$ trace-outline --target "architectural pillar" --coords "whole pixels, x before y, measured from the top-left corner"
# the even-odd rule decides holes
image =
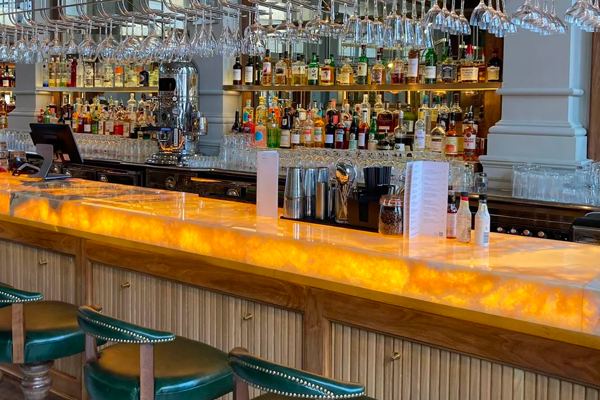
[[[42,87],[41,69],[41,65],[21,64],[17,64],[16,67],[17,74],[16,79],[16,86],[13,92],[15,98],[16,108],[9,114],[8,121],[8,125],[10,129],[20,129],[29,130],[29,124],[33,122],[37,122],[37,117],[41,109],[45,109],[52,97],[49,92],[36,93],[36,87]]]
[[[568,34],[544,36],[521,29],[515,34],[505,38],[503,84],[497,93],[502,95],[502,119],[488,131],[488,155],[480,158],[493,188],[509,188],[514,164],[533,163],[560,169],[573,169],[588,162],[586,130],[588,126],[589,112],[591,57],[591,34],[569,25]],[[556,0],[557,14],[562,15],[571,4],[571,0]],[[522,1],[509,1],[508,6],[509,15],[513,13]]]

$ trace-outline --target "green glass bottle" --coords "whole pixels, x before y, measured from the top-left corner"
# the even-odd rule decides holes
[[[319,65],[317,61],[317,57],[315,52],[313,52],[311,61],[308,67],[308,85],[318,85],[319,83]]]
[[[334,85],[338,83],[336,79],[337,77],[337,71],[336,71],[334,55],[332,54],[330,54],[330,65],[332,68],[332,78],[331,80]]]
[[[358,61],[358,66],[357,73],[355,79],[356,84],[367,84],[368,66],[368,60],[366,54],[366,46],[362,44],[361,54]]]
[[[379,136],[377,124],[377,116],[376,112],[372,112],[370,129],[369,130],[369,137],[372,133],[379,142],[380,137]]]
[[[267,148],[280,148],[280,129],[276,116],[275,118],[275,113],[272,112],[269,117],[267,124]]]
[[[437,77],[436,71],[437,65],[437,56],[433,48],[429,48],[425,54],[424,80],[426,84],[431,84],[436,83]]]

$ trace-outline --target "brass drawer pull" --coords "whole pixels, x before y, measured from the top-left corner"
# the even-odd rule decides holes
[[[48,263],[47,259],[43,259],[45,260],[39,260],[38,265],[39,263],[39,266],[47,265]]]
[[[399,360],[402,356],[403,355],[399,352],[394,352],[392,356],[392,361],[394,361]]]
[[[252,319],[253,318],[253,314],[251,313],[247,313],[243,318],[243,320],[247,321],[248,320]]]
[[[130,282],[125,282],[121,284],[121,288],[129,288],[131,286]]]

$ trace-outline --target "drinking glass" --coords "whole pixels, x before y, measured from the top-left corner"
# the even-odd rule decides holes
[[[291,43],[295,40],[297,33],[297,29],[296,25],[292,21],[292,16],[291,7],[292,3],[288,1],[287,6],[287,18],[279,25],[275,29],[280,41],[281,40],[284,43]],[[327,37],[329,34],[329,25],[327,31]],[[264,27],[261,26],[264,36]]]
[[[335,39],[341,38],[344,32],[344,26],[340,24],[335,22],[335,0],[331,0],[330,5],[330,9],[329,30],[330,36]],[[383,33],[382,36],[383,38]]]
[[[97,54],[97,47],[98,47],[96,43],[93,39],[91,35],[92,23],[91,25],[91,21],[87,30],[86,29],[86,34],[83,41],[78,45],[78,51],[83,61],[90,62],[94,62],[96,58]]]
[[[140,52],[139,54],[142,59],[149,63],[154,62],[158,60],[158,53],[162,45],[161,39],[156,31],[156,23],[154,22],[151,29],[149,24],[148,27],[149,31],[147,36],[142,42],[140,46]],[[195,24],[196,29],[198,24]]]
[[[471,35],[471,28],[469,22],[465,16],[464,13],[464,6],[465,0],[461,0],[461,6],[458,25],[456,30],[460,33],[464,35]]]
[[[384,47],[384,42],[385,26],[383,22],[379,20],[378,7],[377,1],[374,1],[373,24],[373,40],[372,44],[376,45],[378,47]]]
[[[360,26],[360,30],[361,44],[370,45],[374,43],[373,21],[369,18],[368,13],[368,0],[365,0],[365,17],[361,21]]]
[[[483,18],[483,16],[487,10],[487,6],[485,4],[483,0],[480,0],[479,4],[476,6],[471,15],[470,21],[470,25],[473,26],[480,26],[480,24]],[[530,0],[526,0],[527,2]]]
[[[431,7],[428,11],[425,17],[425,23],[429,26],[434,26],[435,29],[440,29],[441,27],[439,26],[435,27],[435,22],[437,19],[437,17],[442,11],[438,4],[437,5],[437,0],[431,0]]]
[[[58,27],[56,26],[55,28],[54,37],[52,41],[50,43],[48,52],[50,56],[58,56],[62,55],[63,47],[59,37]]]
[[[107,35],[105,39],[98,45],[97,50],[97,57],[100,62],[110,64],[114,63],[116,59],[116,52],[118,45],[118,43],[112,34],[112,20],[109,20]]]
[[[346,42],[354,44],[358,44],[360,41],[360,31],[361,33],[360,27],[361,21],[357,14],[359,5],[357,0],[355,0],[352,16],[349,17],[345,25],[344,38]]]
[[[63,44],[63,48],[62,53],[64,56],[69,55],[74,55],[79,54],[78,44],[75,40],[74,35],[74,28],[73,26],[69,29],[68,33],[68,37],[67,42]]]

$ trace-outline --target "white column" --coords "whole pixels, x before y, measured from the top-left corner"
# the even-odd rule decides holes
[[[488,156],[481,156],[481,162],[490,179],[490,186],[498,188],[510,187],[512,165],[530,162],[554,168],[571,169],[588,162],[586,129],[589,117],[589,98],[591,67],[591,34],[570,26],[567,35],[544,36],[521,29],[515,34],[504,39],[504,83],[498,94],[502,95],[502,119],[490,130],[488,138]],[[557,14],[562,15],[572,2],[568,0],[556,0]],[[510,15],[523,1],[508,1],[508,10]]]
[[[16,99],[16,108],[9,114],[8,121],[9,128],[14,129],[29,129],[29,124],[33,122],[37,122],[37,117],[41,109],[45,109],[50,102],[52,96],[48,92],[42,93],[36,93],[36,86],[42,87],[40,65],[18,64],[16,66],[17,75],[16,78],[16,86],[13,92]]]

